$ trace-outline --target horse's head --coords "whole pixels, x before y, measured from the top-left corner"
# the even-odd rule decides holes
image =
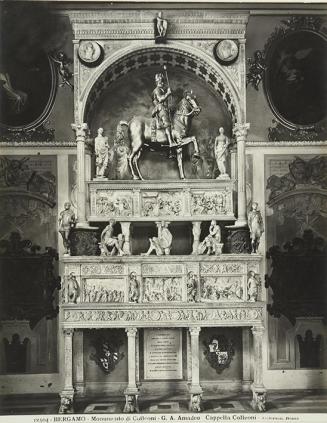
[[[192,90],[185,90],[184,93],[183,97],[188,103],[190,107],[189,106],[190,109],[189,114],[194,116],[199,114],[201,110],[201,108],[200,108],[195,95],[194,95]]]

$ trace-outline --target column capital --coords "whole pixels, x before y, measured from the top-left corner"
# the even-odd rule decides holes
[[[193,336],[198,336],[201,330],[201,327],[189,327],[189,331],[192,337]]]
[[[75,132],[76,134],[76,140],[79,141],[85,141],[86,139],[88,128],[88,124],[86,123],[76,124],[74,123],[70,125]]]
[[[133,327],[129,328],[126,328],[125,331],[128,337],[136,337],[136,336],[138,329]]]
[[[247,133],[250,127],[250,125],[249,123],[245,123],[239,124],[241,123],[236,123],[233,128],[233,134],[235,134],[237,142],[240,141],[245,141],[247,136]]]
[[[251,329],[253,336],[255,336],[262,337],[264,333],[265,329],[263,326],[252,326]]]
[[[246,42],[246,38],[242,38],[238,40],[239,44],[245,44]]]
[[[74,328],[64,328],[62,329],[64,336],[73,336],[74,332]]]

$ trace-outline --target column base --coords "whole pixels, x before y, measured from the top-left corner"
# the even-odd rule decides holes
[[[72,390],[65,390],[60,393],[60,405],[58,413],[61,414],[69,414],[74,413],[74,397],[75,393],[73,388]]]
[[[202,386],[193,386],[191,385],[189,389],[190,396],[189,409],[190,411],[195,412],[201,412],[202,410],[202,395],[203,391],[201,387]]]
[[[251,406],[255,411],[264,412],[266,411],[266,390],[264,387],[260,387],[252,386],[251,388],[253,393],[253,397],[251,402]]]
[[[139,390],[136,386],[135,388],[128,388],[124,391],[125,397],[125,404],[123,412],[126,413],[138,413],[139,411],[138,402]]]

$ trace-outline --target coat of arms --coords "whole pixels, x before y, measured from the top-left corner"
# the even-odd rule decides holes
[[[90,359],[96,362],[96,363],[101,369],[104,373],[109,374],[113,371],[120,360],[124,357],[124,353],[120,353],[119,350],[123,342],[115,342],[108,338],[102,337],[98,337],[92,345],[96,348],[96,352],[90,355]]]
[[[209,342],[204,341],[203,343],[205,347],[204,355],[205,355],[211,367],[215,369],[217,373],[221,373],[224,369],[229,367],[235,352],[231,341],[226,339],[225,335],[218,335],[212,337]]]

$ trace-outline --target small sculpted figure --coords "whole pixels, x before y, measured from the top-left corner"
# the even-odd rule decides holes
[[[256,277],[255,273],[254,271],[250,271],[248,277],[248,282],[247,280],[248,288],[248,300],[252,302],[258,301],[257,300],[259,290],[259,286],[260,284]]]
[[[215,142],[215,158],[217,163],[218,169],[220,173],[217,179],[229,179],[229,175],[226,172],[226,161],[228,153],[229,140],[228,138],[224,133],[224,128],[220,126],[219,131],[219,135],[216,137]]]
[[[148,250],[144,255],[150,255],[152,251],[156,251],[156,255],[169,255],[170,253],[172,242],[172,235],[168,228],[168,222],[162,222],[158,224],[158,237],[149,238],[150,244],[150,246]]]
[[[139,287],[139,283],[137,279],[137,276],[135,272],[131,272],[129,278],[129,301],[132,302],[137,303],[139,300],[140,292]]]
[[[157,73],[155,77],[156,88],[152,91],[152,100],[154,107],[152,111],[153,124],[152,125],[152,132],[155,132],[156,128],[160,129],[164,129],[170,146],[175,145],[172,134],[171,124],[170,113],[168,102],[168,98],[172,93],[170,87],[166,87],[164,81],[164,77],[162,73]]]
[[[109,156],[109,150],[108,137],[103,136],[103,128],[99,128],[97,137],[95,139],[95,144],[96,166],[96,177],[98,178],[102,178],[105,176],[105,172],[108,164]]]
[[[113,236],[115,220],[111,219],[108,224],[104,229],[101,234],[101,238],[100,245],[101,255],[107,256],[110,255],[112,256],[115,255],[123,256],[124,254],[123,250],[124,238],[123,234],[119,234],[117,237]]]
[[[77,299],[79,295],[79,286],[75,275],[72,271],[67,277],[66,282],[66,289],[65,291],[66,295],[66,299],[65,299],[67,303],[76,303]]]
[[[220,242],[221,242],[221,231],[219,226],[216,221],[217,220],[212,220],[209,229],[209,235],[206,236],[204,240],[200,243],[199,248],[199,254],[204,254],[206,250],[207,251],[207,255],[215,254],[217,255],[221,253],[221,249],[222,245]]]
[[[252,205],[251,210],[248,214],[248,224],[250,232],[251,244],[251,251],[252,253],[256,253],[258,249],[261,236],[264,231],[263,219],[262,218],[261,213],[258,209],[258,203],[254,202]]]
[[[74,213],[71,209],[71,205],[68,201],[64,205],[64,210],[60,213],[59,218],[59,232],[61,235],[63,240],[63,244],[65,249],[65,255],[69,255],[70,251],[70,237],[71,229],[75,226],[76,222],[76,218]]]

